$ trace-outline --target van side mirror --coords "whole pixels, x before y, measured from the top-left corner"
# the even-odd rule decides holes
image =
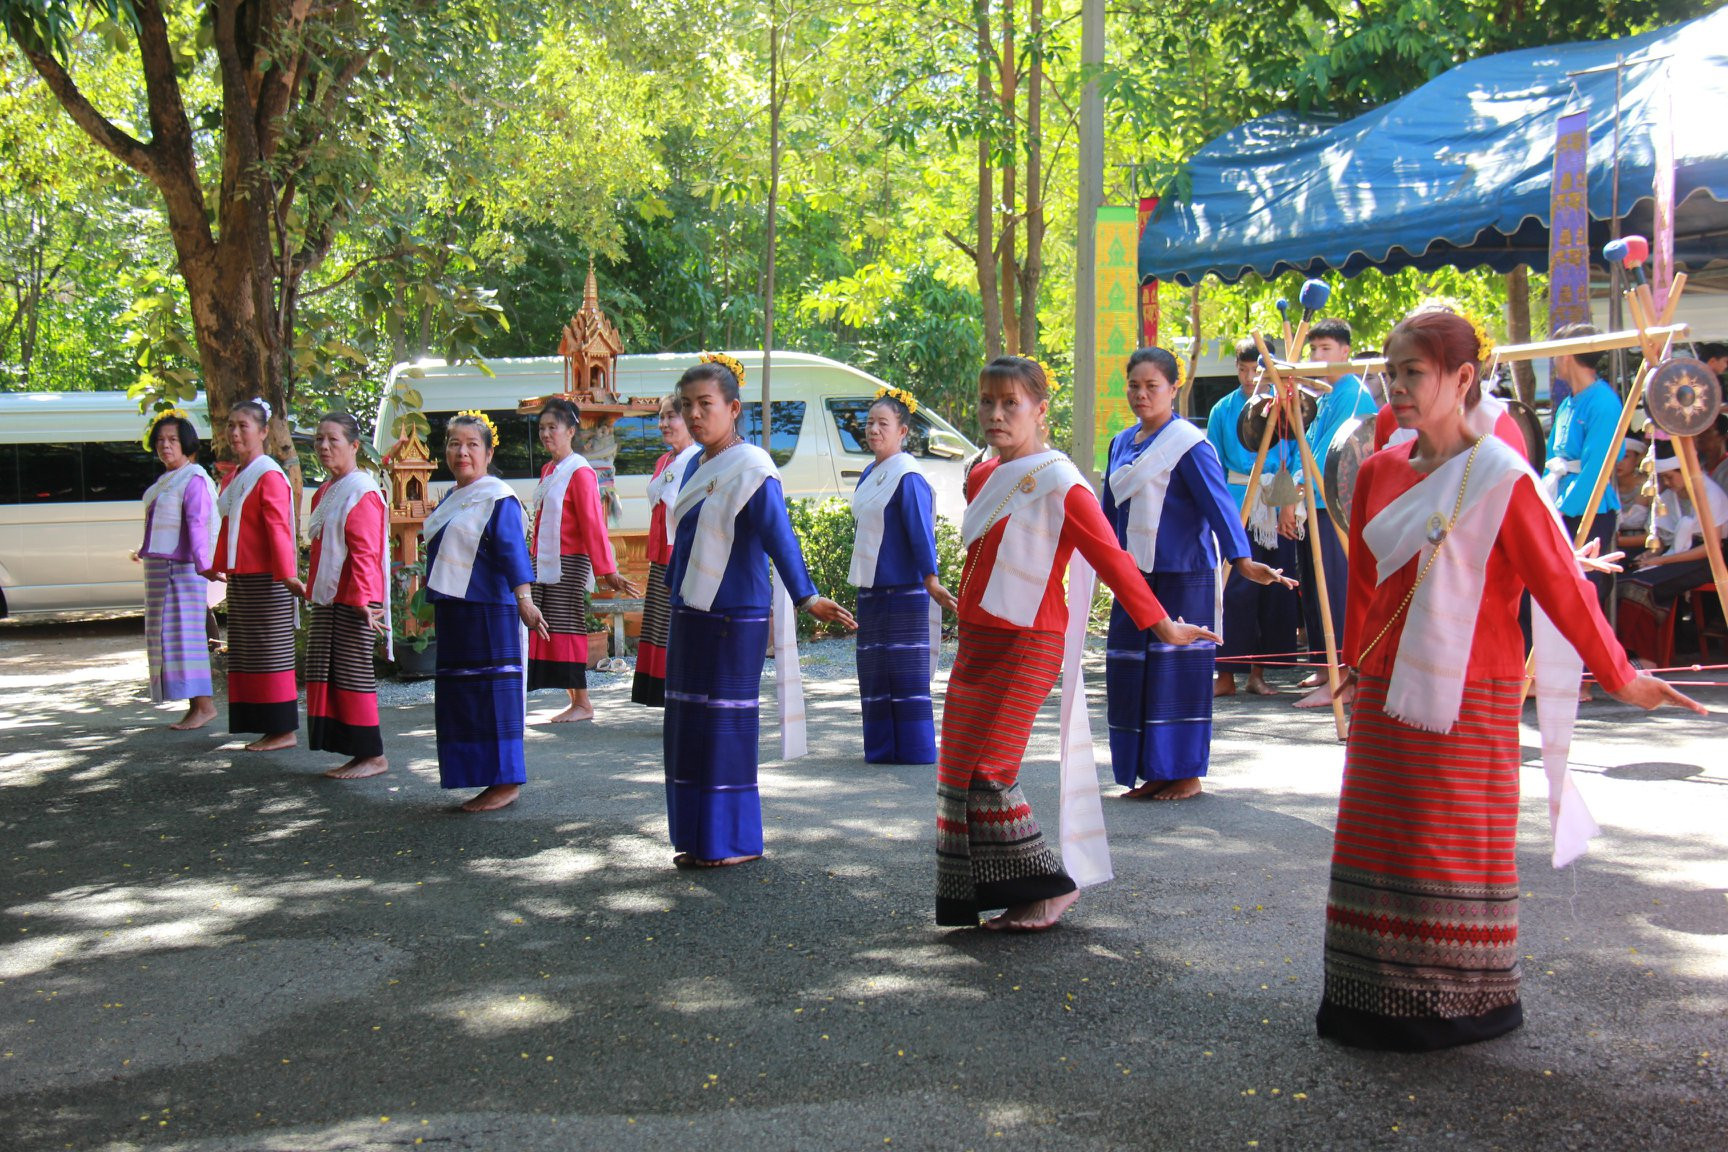
[[[963,459],[969,452],[968,445],[951,434],[938,430],[931,430],[928,435],[926,450],[931,455],[947,459]]]

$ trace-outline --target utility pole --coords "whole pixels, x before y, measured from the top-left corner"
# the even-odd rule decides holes
[[[1103,107],[1097,76],[1105,57],[1105,0],[1082,0],[1082,67],[1086,82],[1082,94],[1079,127],[1079,184],[1076,249],[1076,327],[1074,345],[1073,460],[1095,485],[1098,476],[1094,465],[1096,393],[1096,221],[1103,194]]]

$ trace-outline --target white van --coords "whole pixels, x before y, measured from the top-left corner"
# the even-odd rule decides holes
[[[135,401],[122,392],[0,394],[0,615],[27,616],[70,611],[135,610],[143,604],[143,571],[129,556],[143,541],[142,493],[163,471],[141,442],[146,425]],[[209,432],[204,396],[185,406],[201,439]]]
[[[866,414],[882,381],[849,366],[815,355],[776,351],[772,360],[772,434],[769,446],[789,501],[849,495],[872,456],[862,440]],[[411,370],[424,374],[414,382],[432,429],[429,446],[439,467],[433,476],[433,495],[441,495],[453,480],[443,463],[444,430],[449,418],[462,409],[482,409],[501,430],[494,468],[527,500],[547,459],[539,446],[533,421],[516,411],[521,400],[557,393],[564,388],[562,357],[488,360],[491,377],[475,366],[425,361],[393,367],[376,423],[375,444],[381,454],[394,443],[390,431],[398,414],[390,398],[390,386]],[[654,412],[622,417],[616,424],[616,489],[624,507],[619,529],[641,532],[649,521],[646,487],[655,461],[664,451]],[[965,436],[930,411],[914,414],[913,447],[935,491],[937,511],[957,524],[964,509],[962,465],[975,449]],[[669,394],[684,371],[700,362],[695,352],[620,356],[616,385],[626,397],[659,397]],[[734,353],[746,371],[740,432],[753,443],[761,443],[760,350]]]

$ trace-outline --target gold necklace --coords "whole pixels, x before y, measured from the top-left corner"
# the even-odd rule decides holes
[[[1445,542],[1449,538],[1461,512],[1472,468],[1478,450],[1491,434],[1484,434],[1472,445],[1450,519],[1443,521],[1439,513],[1435,513],[1428,522],[1428,538],[1434,547],[1418,576],[1395,611],[1391,614],[1374,639],[1358,654],[1356,665],[1359,669],[1365,662],[1368,655],[1374,650],[1411,603],[1416,592],[1430,571]]]

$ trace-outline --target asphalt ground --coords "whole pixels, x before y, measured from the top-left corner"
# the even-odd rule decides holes
[[[1574,756],[1583,791],[1607,833],[1581,865],[1558,873],[1548,864],[1544,788],[1529,726],[1521,848],[1525,1028],[1493,1042],[1422,1057],[1350,1051],[1315,1038],[1326,871],[1342,758],[1327,716],[1292,711],[1289,697],[1222,701],[1206,795],[1174,805],[1105,799],[1117,880],[1087,892],[1057,931],[1033,938],[935,928],[932,768],[864,766],[847,643],[807,649],[812,755],[783,764],[766,718],[763,782],[768,857],[740,869],[686,874],[668,866],[657,714],[628,704],[627,675],[595,677],[596,723],[529,730],[530,781],[517,805],[499,814],[460,816],[436,783],[430,685],[391,686],[383,694],[390,774],[343,784],[317,775],[339,758],[304,751],[248,755],[222,730],[166,732],[179,710],[147,704],[141,622],[0,627],[0,1148],[245,1150],[522,1149],[1728,1149],[1728,782],[1720,717],[1644,716],[1610,702],[1584,707]],[[1047,705],[1023,778],[1034,807],[1054,824],[1055,719]],[[1094,731],[1103,737],[1099,676],[1092,675]],[[1706,688],[1705,701],[1728,709],[1728,691]]]

